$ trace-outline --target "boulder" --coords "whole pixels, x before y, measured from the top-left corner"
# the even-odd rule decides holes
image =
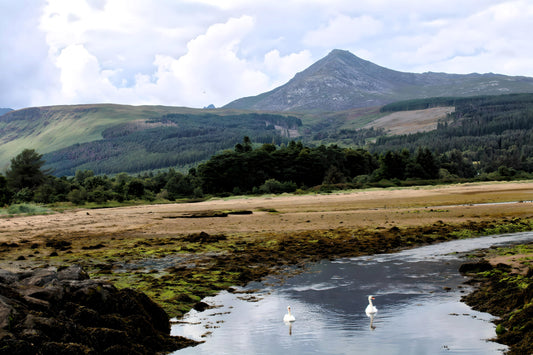
[[[459,271],[460,273],[465,274],[469,274],[482,272],[492,270],[493,266],[486,260],[482,260],[478,262],[465,263],[460,266]]]
[[[109,283],[92,279],[80,266],[76,265],[61,269],[42,268],[27,272],[15,273],[0,269],[0,354],[147,354],[168,353],[184,347],[196,345],[195,341],[180,337],[170,336],[170,325],[169,318],[165,311],[144,294],[130,289],[118,289]]]

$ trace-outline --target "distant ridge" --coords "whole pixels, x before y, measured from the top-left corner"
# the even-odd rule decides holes
[[[273,111],[317,112],[338,111],[362,107],[377,106],[401,100],[444,96],[463,97],[470,96],[533,92],[533,77],[509,76],[490,73],[486,74],[452,74],[427,72],[422,74],[402,72],[389,69],[357,57],[348,51],[335,49],[326,56],[295,76],[287,83],[271,91],[255,96],[241,98],[227,104],[224,108]]]
[[[9,108],[0,108],[0,116],[4,115],[6,113],[13,111],[13,109]]]

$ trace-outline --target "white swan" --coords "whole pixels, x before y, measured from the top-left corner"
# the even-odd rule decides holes
[[[287,314],[284,315],[283,321],[286,322],[293,322],[295,321],[295,317],[291,314],[291,310],[289,305],[287,308]]]
[[[365,310],[365,314],[366,312],[367,316],[369,316],[378,312],[377,308],[373,305],[372,300],[375,300],[375,296],[374,298],[371,294],[368,298],[369,303],[367,306]]]

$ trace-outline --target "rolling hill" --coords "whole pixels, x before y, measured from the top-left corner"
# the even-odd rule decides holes
[[[344,145],[364,144],[367,135],[354,139],[354,132],[362,128],[371,129],[376,118],[378,127],[385,132],[394,133],[396,121],[385,118],[399,113],[380,112],[380,107],[363,108],[315,115],[298,113],[291,114],[271,113],[224,109],[209,110],[159,106],[137,106],[106,104],[36,107],[12,111],[0,117],[0,173],[8,168],[10,160],[24,149],[34,149],[43,155],[47,163],[45,168],[51,168],[56,175],[73,175],[77,169],[92,170],[96,173],[136,172],[171,167],[183,168],[194,165],[221,150],[233,148],[245,135],[250,137],[254,143],[283,143],[296,138],[314,145],[333,143]],[[417,115],[410,115],[408,111],[401,113],[405,129],[411,132],[427,130],[428,125],[434,128],[441,117],[419,109]],[[346,137],[342,139],[337,135],[339,131],[345,132]],[[377,132],[369,132],[373,138]]]
[[[104,104],[84,105],[35,107],[12,111],[0,117],[0,169],[4,170],[11,158],[26,148],[35,149],[41,153],[46,153],[70,146],[74,144],[88,142],[102,139],[102,131],[109,127],[119,124],[166,113],[177,112],[180,108],[151,107],[141,106],[137,107],[129,106]]]
[[[135,173],[141,171],[171,167],[182,167],[207,159],[215,152],[232,147],[246,135],[256,142],[279,144],[297,136],[301,121],[293,116],[225,110],[203,110],[175,107],[153,106],[134,106],[105,104],[39,107],[13,111],[0,117],[0,170],[7,168],[10,159],[26,148],[34,149],[43,154],[46,162],[45,168],[53,169],[55,175],[73,175],[77,169],[93,170],[96,174],[126,172]]]
[[[347,110],[352,108],[378,106],[397,101],[420,98],[452,96],[456,97],[533,92],[533,78],[510,76],[495,74],[470,74],[464,75],[427,72],[422,74],[401,72],[385,68],[360,58],[347,51],[333,50],[327,56],[296,75],[287,83],[271,91],[256,96],[241,98],[227,104],[225,108],[282,112],[286,111],[311,112],[326,112]]]

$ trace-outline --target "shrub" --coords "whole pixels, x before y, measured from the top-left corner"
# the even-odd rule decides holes
[[[259,188],[259,190],[263,193],[275,193],[292,192],[296,190],[297,189],[297,185],[293,182],[280,182],[275,179],[269,179],[264,182]]]
[[[8,207],[7,212],[10,214],[43,214],[51,212],[47,209],[41,206],[30,204],[15,204]]]
[[[28,188],[25,187],[16,192],[14,196],[14,202],[20,203],[29,202],[33,200],[34,194],[32,190]]]
[[[85,189],[81,188],[82,189],[75,189],[71,191],[67,194],[67,200],[71,202],[76,205],[80,205],[86,202],[86,194],[87,196]]]

